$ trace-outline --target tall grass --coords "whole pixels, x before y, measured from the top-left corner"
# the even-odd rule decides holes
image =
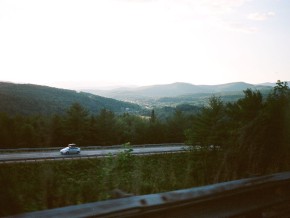
[[[223,176],[219,169],[222,162],[222,155],[218,152],[210,152],[206,151],[171,154],[159,154],[147,156],[132,156],[130,148],[116,156],[100,159],[87,159],[56,161],[50,161],[30,163],[22,163],[0,164],[0,216],[4,216],[26,212],[33,211],[97,201],[111,198],[111,191],[117,188],[136,195],[164,192],[174,190],[204,185],[232,179],[230,176]],[[237,174],[233,174],[235,178]]]

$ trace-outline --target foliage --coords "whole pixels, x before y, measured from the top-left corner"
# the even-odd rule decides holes
[[[209,105],[203,108],[196,118],[193,125],[191,129],[187,130],[186,134],[187,138],[187,143],[192,144],[206,146],[212,145],[217,146],[221,146],[226,139],[226,134],[224,130],[225,122],[224,105],[220,98],[214,96],[209,99]]]
[[[129,141],[134,144],[162,143],[169,142],[183,142],[184,138],[183,132],[185,128],[189,126],[189,120],[184,116],[182,112],[177,112],[172,118],[165,121],[161,121],[154,115],[153,119],[149,119],[136,115],[125,113],[121,115],[117,115],[111,111],[103,108],[98,115],[90,115],[88,111],[79,103],[73,103],[66,111],[65,115],[60,115],[56,114],[50,117],[42,116],[24,116],[20,115],[14,116],[4,113],[0,113],[0,142],[0,148],[42,147],[51,147],[62,146],[69,143],[75,143],[81,146],[84,145],[112,145],[121,144]]]
[[[173,154],[146,156],[132,156],[132,148],[126,146],[123,152],[116,156],[100,159],[91,159],[56,161],[29,163],[0,164],[0,183],[1,187],[10,187],[0,189],[0,198],[1,206],[0,217],[25,212],[79,204],[112,198],[112,190],[117,188],[129,193],[132,193],[137,195],[155,193],[191,187],[211,183],[214,168],[211,161],[207,161],[202,158],[198,158],[192,159],[192,155],[187,153],[181,154]]]
[[[244,97],[235,102],[224,104],[219,99],[214,97],[210,99],[209,104],[195,118],[190,129],[186,130],[187,144],[206,146],[212,145],[217,146],[222,149],[224,157],[222,164],[219,169],[220,173],[226,175],[237,175],[242,172],[249,175],[254,174],[262,174],[267,171],[273,171],[286,167],[290,156],[290,142],[289,138],[290,126],[290,93],[289,88],[286,83],[279,81],[273,90],[264,98],[260,91],[255,91],[248,89],[244,91]]]

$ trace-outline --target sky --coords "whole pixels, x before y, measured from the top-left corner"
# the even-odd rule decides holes
[[[267,82],[290,81],[290,0],[284,0],[24,0],[0,0],[0,81],[37,84],[70,89],[115,87],[116,86],[140,86],[184,82],[200,85],[209,85],[243,81],[249,83],[255,84]]]

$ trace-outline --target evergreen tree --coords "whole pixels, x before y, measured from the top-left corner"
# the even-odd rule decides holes
[[[54,115],[51,119],[50,125],[49,127],[50,131],[49,142],[50,146],[58,146],[66,144],[67,142],[64,132],[64,122],[63,117],[62,117],[59,115]]]
[[[74,103],[67,111],[65,118],[65,133],[67,137],[67,143],[71,143],[71,142],[79,144],[84,143],[87,130],[88,130],[88,123],[89,115],[88,111],[84,108],[78,103]]]
[[[102,109],[100,113],[96,118],[97,126],[98,142],[102,145],[112,145],[117,143],[118,141],[118,130],[116,127],[116,121],[115,114],[111,111],[104,109]]]
[[[186,132],[187,143],[195,145],[210,146],[210,145],[217,146],[221,146],[225,143],[226,139],[226,130],[225,126],[226,122],[225,107],[223,103],[220,98],[214,96],[209,99],[209,104],[203,108],[199,114],[198,114],[194,120],[193,126],[189,129]]]

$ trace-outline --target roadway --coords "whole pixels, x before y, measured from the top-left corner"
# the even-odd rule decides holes
[[[115,155],[129,148],[111,148],[109,149],[103,149],[85,150],[81,150],[80,154],[65,155],[61,155],[59,151],[46,151],[28,152],[6,153],[0,153],[0,162],[13,162],[33,160],[57,159],[72,158],[81,158],[98,157],[102,157],[110,155]],[[176,146],[169,146],[147,147],[132,147],[133,151],[131,153],[134,155],[151,154],[171,152],[178,152],[185,151],[186,147],[183,145],[178,145]]]

